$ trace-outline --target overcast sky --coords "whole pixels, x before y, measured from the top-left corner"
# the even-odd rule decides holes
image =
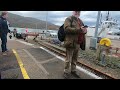
[[[70,16],[71,14],[72,16],[72,11],[48,11],[48,18],[47,20],[52,23],[56,25],[62,25],[66,17]],[[46,15],[47,11],[9,11],[9,12],[23,16],[27,17],[31,17],[46,21]],[[82,19],[85,24],[91,26],[95,26],[96,21],[97,17],[97,15],[98,11],[82,11],[81,14],[80,18]],[[119,24],[120,24],[119,19],[120,21],[120,11],[110,11],[110,16],[115,19],[117,19]],[[103,18],[101,19],[105,19],[107,12],[108,11],[102,11],[102,16]]]

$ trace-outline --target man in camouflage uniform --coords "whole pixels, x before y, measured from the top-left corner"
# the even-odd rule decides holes
[[[65,62],[64,75],[65,78],[69,78],[70,74],[69,73],[70,62],[71,64],[71,74],[78,77],[78,74],[76,72],[76,65],[78,54],[78,52],[80,48],[80,44],[84,41],[85,41],[85,34],[87,33],[87,29],[85,28],[84,27],[83,22],[79,19],[80,13],[80,11],[73,11],[73,15],[67,18],[66,19],[64,23],[64,29],[66,33],[66,36],[64,42],[64,46],[66,49],[66,58]]]

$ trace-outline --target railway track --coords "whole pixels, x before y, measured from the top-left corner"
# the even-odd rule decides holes
[[[86,69],[100,77],[104,79],[118,79],[116,78],[111,75],[107,73],[105,73],[97,69],[93,68],[92,67],[87,65],[87,64],[81,62],[77,62],[77,65],[82,67],[82,68]],[[65,50],[63,49],[58,48],[48,43],[44,42],[38,42],[39,44],[47,49],[48,49],[53,52],[60,56],[65,57],[66,57]]]

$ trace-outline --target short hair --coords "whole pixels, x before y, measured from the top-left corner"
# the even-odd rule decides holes
[[[9,13],[7,11],[3,11],[1,14],[1,16],[7,15]]]

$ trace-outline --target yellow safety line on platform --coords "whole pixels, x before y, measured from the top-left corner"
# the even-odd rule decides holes
[[[30,79],[24,67],[21,59],[15,49],[12,50],[16,57],[21,70],[22,74],[25,80],[26,79]]]

